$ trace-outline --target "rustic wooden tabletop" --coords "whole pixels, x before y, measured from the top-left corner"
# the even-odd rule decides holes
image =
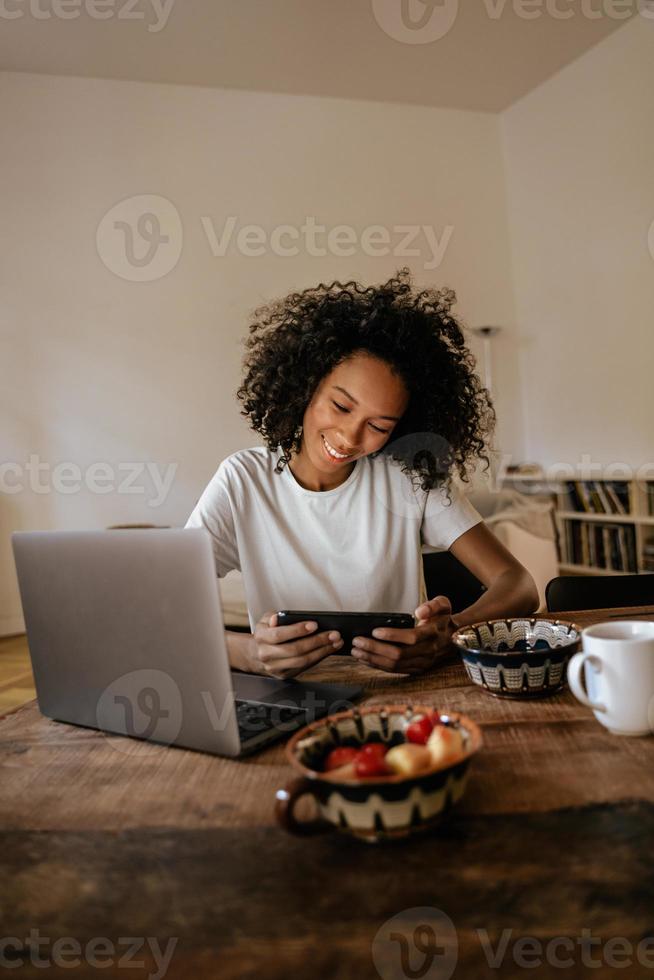
[[[45,976],[34,957],[35,944],[50,976],[213,978],[458,978],[523,976],[529,968],[537,977],[646,976],[654,965],[654,878],[651,871],[654,836],[654,739],[612,736],[566,691],[545,700],[497,700],[471,684],[458,660],[416,679],[387,674],[333,656],[303,676],[311,680],[363,683],[368,703],[408,701],[466,713],[482,726],[485,747],[473,761],[465,797],[434,833],[391,844],[366,845],[336,832],[308,840],[289,836],[274,823],[275,792],[292,778],[282,743],[239,761],[120,738],[47,720],[33,701],[0,719],[0,966],[21,977]],[[634,609],[567,613],[559,617],[586,626],[613,616],[654,618],[654,610]]]

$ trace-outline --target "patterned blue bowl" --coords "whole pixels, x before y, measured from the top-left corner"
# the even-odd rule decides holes
[[[434,767],[409,777],[398,774],[362,779],[339,777],[336,772],[321,771],[322,762],[330,750],[339,746],[359,747],[367,742],[380,741],[391,747],[405,741],[405,728],[418,716],[436,711],[435,706],[404,705],[376,705],[352,709],[315,721],[294,734],[286,745],[286,756],[299,776],[277,794],[276,814],[281,825],[290,832],[304,836],[335,829],[369,842],[402,838],[435,826],[445,811],[460,799],[465,789],[470,758],[482,745],[481,731],[472,720],[458,713],[440,714],[443,722],[457,729],[462,736],[463,750],[444,765]],[[309,821],[298,821],[294,811],[297,801],[304,795],[312,795],[316,802],[320,817]]]
[[[490,620],[461,628],[452,635],[452,642],[457,645],[465,668],[471,681],[493,695],[515,699],[546,696],[559,690],[566,683],[566,670],[569,659],[580,647],[581,628],[570,622],[532,618]]]

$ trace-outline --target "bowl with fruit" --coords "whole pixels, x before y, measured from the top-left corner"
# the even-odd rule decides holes
[[[452,636],[452,641],[457,647],[470,680],[494,696],[516,699],[545,696],[555,693],[565,684],[567,663],[574,652],[580,648],[581,628],[570,622],[532,618],[490,620],[460,628]]]
[[[481,731],[472,720],[456,712],[442,713],[423,705],[374,705],[341,712],[313,722],[293,735],[286,747],[286,755],[297,776],[291,783],[277,793],[276,812],[279,823],[292,834],[309,835],[335,829],[369,842],[402,838],[435,826],[444,813],[461,798],[466,784],[470,759],[482,747]],[[308,794],[317,803],[318,817],[310,820],[300,820],[295,812],[298,801]]]

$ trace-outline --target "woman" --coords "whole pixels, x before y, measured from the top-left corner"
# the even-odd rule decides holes
[[[466,481],[470,464],[481,457],[496,418],[487,391],[481,385],[459,326],[450,311],[456,297],[450,290],[413,292],[409,270],[404,268],[382,286],[363,288],[354,282],[323,284],[257,309],[246,344],[245,377],[237,396],[252,427],[267,445],[237,452],[222,462],[187,522],[187,527],[204,527],[211,533],[218,577],[235,568],[242,571],[252,634],[226,632],[230,661],[235,668],[282,678],[292,677],[342,647],[339,635],[317,632],[315,623],[277,627],[275,609],[294,609],[414,612],[417,626],[408,630],[376,629],[373,638],[356,638],[352,655],[360,662],[385,671],[415,673],[431,668],[447,649],[453,630],[472,621],[533,612],[539,597],[531,576],[490,532],[469,502],[451,482],[455,474]],[[479,600],[454,618],[448,597],[425,595],[421,546],[451,551],[488,589]]]

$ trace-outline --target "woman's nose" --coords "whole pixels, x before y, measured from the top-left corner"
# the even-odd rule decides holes
[[[342,426],[339,434],[340,444],[343,450],[350,452],[357,449],[360,446],[362,437],[362,423],[358,424],[353,423],[346,427]]]

